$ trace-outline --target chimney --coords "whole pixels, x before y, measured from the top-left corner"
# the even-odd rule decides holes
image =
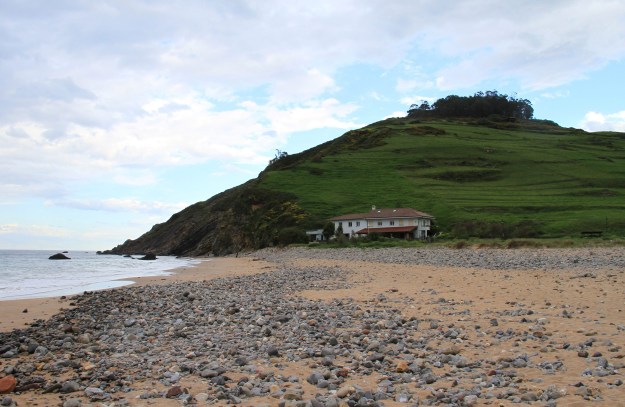
[[[375,211],[376,210],[376,206],[374,205],[372,205],[372,209],[370,210]]]

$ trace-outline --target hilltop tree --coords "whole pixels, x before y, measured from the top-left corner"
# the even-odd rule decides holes
[[[411,105],[408,111],[408,117],[415,118],[452,117],[465,117],[484,118],[492,115],[496,115],[518,119],[532,119],[534,111],[531,102],[526,99],[518,99],[514,97],[499,93],[495,90],[492,91],[478,92],[471,96],[464,96],[450,95],[444,98],[439,99],[430,106],[425,100],[419,105],[415,104]]]

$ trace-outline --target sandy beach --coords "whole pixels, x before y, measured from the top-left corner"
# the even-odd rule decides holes
[[[17,349],[18,335],[1,337],[0,376],[16,376],[18,391],[7,395],[18,405],[134,405],[171,406],[195,403],[202,405],[375,405],[394,406],[417,405],[514,405],[625,406],[623,379],[625,334],[625,252],[624,248],[588,250],[494,250],[474,249],[413,252],[407,250],[266,250],[238,258],[213,258],[165,277],[138,279],[135,285],[80,299],[46,299],[2,302],[0,321],[3,333],[72,309],[72,315],[36,327],[21,336],[63,331],[57,338],[62,344],[43,343],[43,334],[32,347],[24,339]],[[114,306],[100,317],[92,311],[113,302]],[[146,308],[160,298],[162,314]],[[137,364],[124,364],[119,358],[137,359]]]

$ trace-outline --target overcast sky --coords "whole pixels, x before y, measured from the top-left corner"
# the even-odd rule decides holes
[[[346,131],[392,116],[403,116],[410,104],[454,94],[469,95],[481,90],[493,90],[531,100],[538,118],[551,119],[563,126],[597,130],[625,131],[625,2],[618,0],[439,1],[426,0],[208,1],[122,0],[118,1],[2,0],[0,4],[0,249],[108,249],[130,238],[135,238],[183,208],[257,176],[278,149],[292,154],[339,136]]]

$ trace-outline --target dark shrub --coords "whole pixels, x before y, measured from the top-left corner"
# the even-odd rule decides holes
[[[286,246],[291,244],[302,243],[307,243],[308,239],[306,233],[302,230],[298,228],[294,227],[289,227],[281,230],[278,234],[277,241],[280,246]]]

